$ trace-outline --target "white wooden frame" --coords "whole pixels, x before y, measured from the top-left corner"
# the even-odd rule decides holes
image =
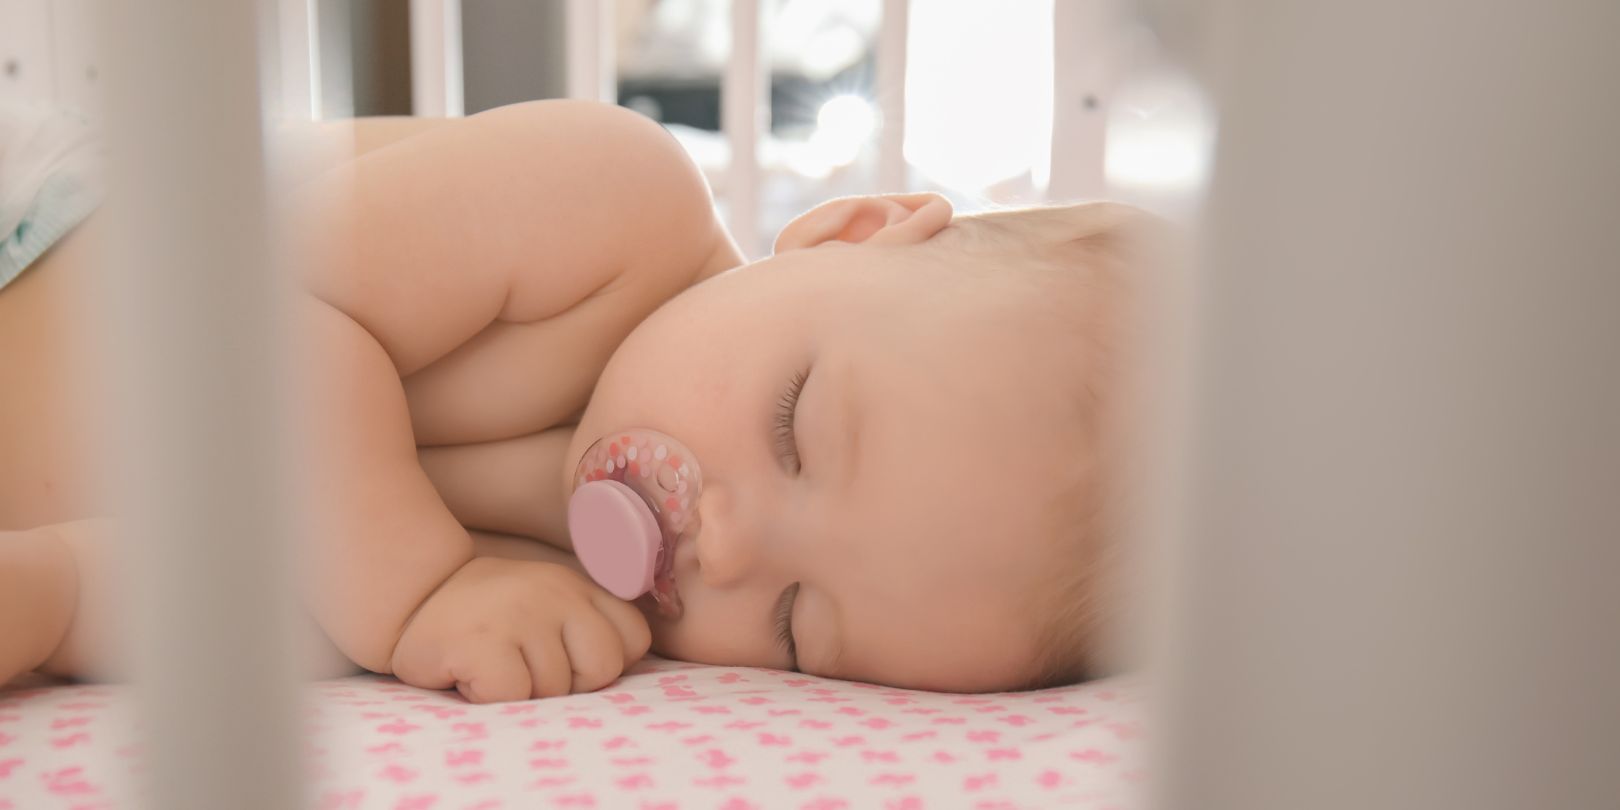
[[[464,93],[461,24],[461,0],[410,0],[410,21],[413,111],[418,116],[460,116],[464,114]]]
[[[617,102],[614,31],[614,0],[568,0],[566,8],[567,43],[567,97],[613,103]]]
[[[320,31],[316,0],[277,0],[278,26],[275,39],[277,46],[277,68],[280,114],[291,120],[319,120],[322,116],[323,106],[321,76]]]
[[[909,32],[909,0],[883,0],[882,20],[877,47],[876,100],[880,115],[878,162],[878,192],[903,192],[909,190],[907,168],[904,158],[905,118],[906,45]]]
[[[770,91],[767,61],[761,58],[765,35],[758,0],[732,0],[731,53],[722,81],[721,125],[730,147],[730,162],[723,191],[733,237],[746,258],[759,258],[763,249],[759,242],[758,214],[761,179],[758,157],[761,137],[769,129]]]
[[[1054,34],[1064,47],[1054,48],[1053,110],[1049,176],[1045,196],[1051,200],[1099,199],[1108,195],[1104,172],[1104,155],[1107,114],[1123,59],[1117,37],[1121,27],[1121,0],[1058,0],[1054,4]]]

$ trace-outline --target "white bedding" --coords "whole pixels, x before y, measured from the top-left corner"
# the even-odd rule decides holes
[[[306,709],[312,738],[309,770],[316,807],[415,810],[522,808],[813,808],[1116,808],[1133,806],[1140,762],[1132,742],[1139,732],[1131,687],[1116,681],[1031,693],[968,696],[921,693],[764,670],[708,667],[650,659],[609,689],[597,693],[515,704],[474,707],[454,694],[414,689],[382,677],[357,677],[313,684]],[[128,790],[139,759],[124,687],[62,686],[0,693],[0,810],[133,807]]]

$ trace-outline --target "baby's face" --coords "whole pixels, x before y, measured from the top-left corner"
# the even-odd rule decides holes
[[[917,248],[831,244],[786,253],[725,273],[682,293],[637,327],[607,364],[569,450],[569,472],[593,440],[621,428],[646,427],[671,435],[697,456],[703,475],[699,532],[676,546],[675,581],[685,611],[673,620],[646,609],[660,655],[696,662],[795,669],[819,675],[946,691],[984,691],[1014,687],[1030,677],[1041,622],[1028,612],[1041,601],[1031,592],[1063,558],[1048,511],[1054,478],[1079,463],[1053,454],[1069,442],[1067,408],[1047,378],[1063,367],[1057,346],[1033,338],[1017,293],[922,265]]]

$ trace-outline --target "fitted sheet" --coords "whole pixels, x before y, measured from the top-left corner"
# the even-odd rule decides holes
[[[590,694],[512,704],[472,706],[453,693],[415,689],[386,677],[364,676],[313,683],[307,692],[308,767],[315,807],[328,809],[463,810],[531,807],[762,810],[770,808],[922,810],[926,808],[1134,807],[1140,776],[1138,699],[1131,683],[1115,680],[1037,692],[969,696],[916,692],[759,669],[710,667],[649,658],[608,689]],[[0,810],[105,809],[135,806],[130,791],[141,755],[131,723],[133,697],[125,686],[73,685],[0,692]]]

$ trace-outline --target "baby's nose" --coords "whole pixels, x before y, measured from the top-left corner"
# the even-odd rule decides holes
[[[699,526],[696,538],[697,558],[701,580],[709,587],[722,588],[744,579],[756,564],[759,547],[757,527],[751,527],[738,510],[734,490],[718,482],[712,482],[705,490],[699,505]]]

